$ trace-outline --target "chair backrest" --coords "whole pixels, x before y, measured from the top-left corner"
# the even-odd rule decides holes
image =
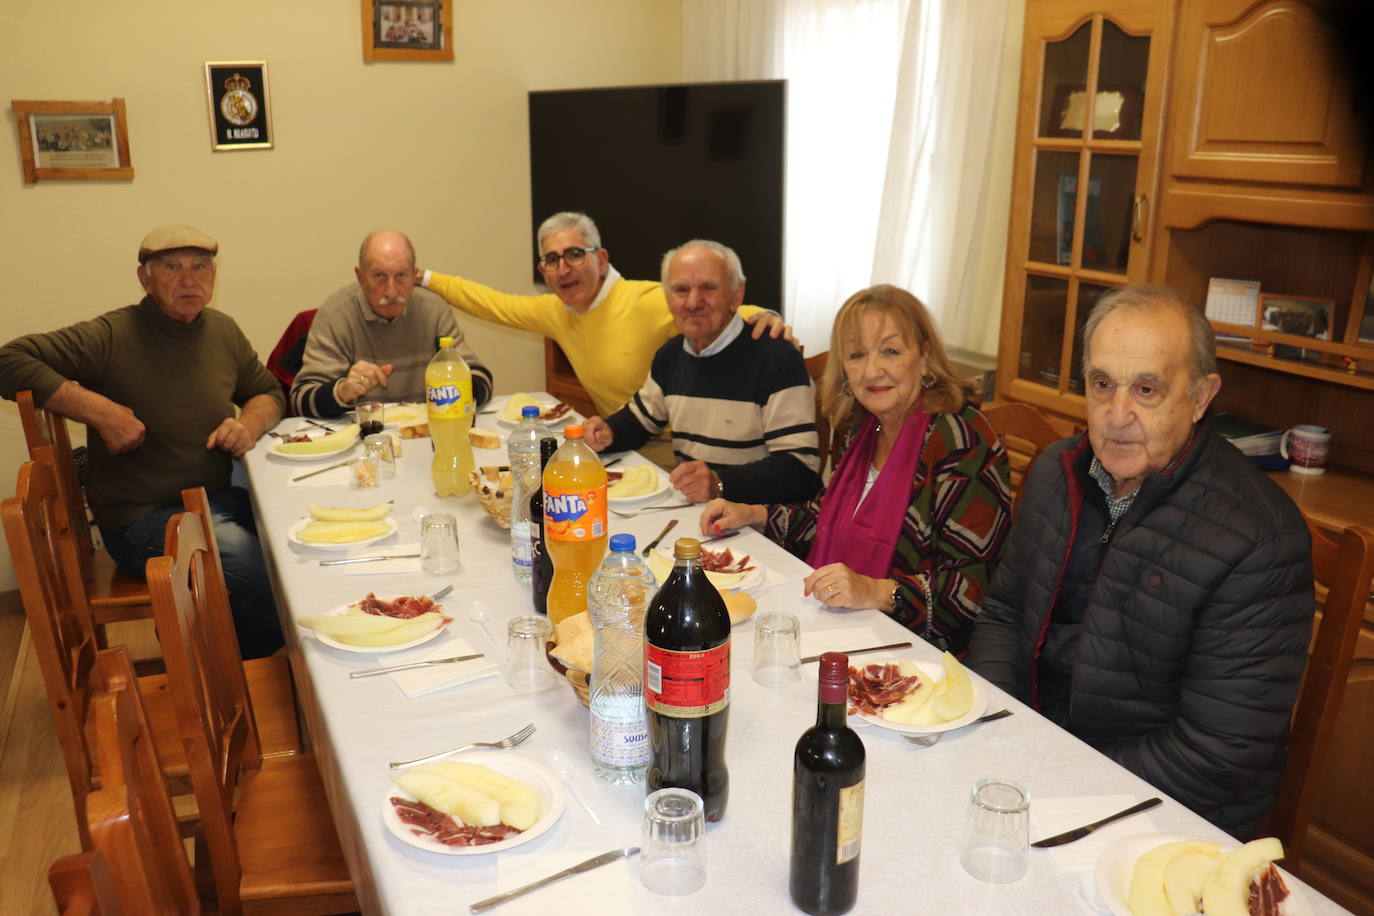
[[[51,448],[58,491],[68,514],[77,550],[76,555],[83,579],[91,579],[94,566],[94,550],[86,510],[85,495],[76,473],[72,447],[65,417],[36,407],[30,390],[22,390],[17,393],[16,398],[30,456],[35,457],[35,449],[46,446]]]
[[[1269,831],[1284,843],[1285,867],[1295,872],[1300,866],[1323,765],[1329,751],[1374,575],[1374,534],[1361,527],[1347,527],[1337,540],[1319,529],[1310,518],[1306,520],[1312,536],[1312,557],[1315,582],[1327,590],[1301,689],[1294,710],[1285,771],[1269,822]]]
[[[166,555],[148,560],[147,575],[158,630],[201,822],[202,837],[209,859],[221,911],[239,912],[240,861],[233,825],[234,795],[244,775],[262,766],[258,734],[225,595],[222,575],[216,579],[209,571],[219,566],[212,562],[201,515],[186,511],[168,521]]]
[[[92,850],[59,858],[48,870],[49,882],[60,916],[122,916],[123,911],[105,859],[99,852]]]
[[[286,399],[286,415],[292,415],[291,409],[290,392],[295,376],[301,369],[304,351],[309,332],[318,309],[312,308],[297,313],[293,318],[270,353],[265,364],[269,372],[277,379]]]
[[[1008,455],[1011,473],[1011,486],[1013,497],[1013,511],[1019,507],[1023,483],[1031,465],[1046,447],[1064,437],[1050,422],[1043,412],[1028,404],[1012,402],[982,407],[981,412],[1001,438]]]
[[[86,813],[94,849],[103,856],[111,872],[112,883],[125,912],[132,914],[190,914],[199,912],[196,886],[181,838],[173,805],[136,688],[96,694],[90,708],[93,753],[102,775],[102,786],[86,798]]]
[[[828,361],[828,351],[804,359],[806,367],[814,387],[815,403],[815,418],[820,456],[818,471],[823,479],[833,454],[833,431],[823,409],[821,383]]]

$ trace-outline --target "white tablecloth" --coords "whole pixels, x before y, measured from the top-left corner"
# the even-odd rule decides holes
[[[614,847],[639,844],[643,787],[606,787],[594,780],[588,754],[588,714],[567,687],[524,696],[511,693],[498,677],[408,700],[388,676],[351,680],[347,672],[422,656],[436,645],[376,656],[343,652],[323,645],[299,627],[287,625],[286,636],[299,694],[342,842],[365,913],[466,914],[468,904]],[[1066,914],[1101,912],[1090,872],[1063,870],[1049,851],[1032,850],[1028,875],[1009,885],[985,885],[966,874],[957,862],[969,786],[981,776],[1010,777],[1028,787],[1033,799],[1091,795],[1144,799],[1160,792],[989,685],[989,710],[1012,708],[1014,716],[948,735],[934,747],[922,750],[892,731],[866,726],[867,780],[859,901],[853,913]],[[486,517],[475,498],[437,499],[429,483],[430,441],[407,440],[397,476],[376,489],[286,486],[287,479],[323,464],[289,462],[269,454],[266,439],[246,459],[258,522],[284,620],[327,610],[374,592],[419,594],[455,584],[444,609],[456,619],[441,640],[460,638],[499,659],[503,651],[466,615],[471,601],[481,598],[493,612],[487,628],[501,641],[509,618],[530,612],[529,589],[512,578],[507,533]],[[731,702],[727,749],[731,793],[724,820],[706,831],[708,882],[700,892],[677,898],[655,896],[642,889],[633,859],[578,876],[499,908],[498,913],[695,913],[712,915],[794,913],[787,894],[792,749],[799,734],[815,721],[816,665],[805,666],[800,684],[782,689],[761,688],[751,679],[752,624],[744,624],[733,634]],[[424,852],[398,841],[381,823],[381,809],[390,785],[388,762],[509,734],[530,721],[538,733],[513,753],[567,772],[573,793],[561,818],[547,833],[508,853],[451,857]],[[302,548],[287,541],[286,531],[312,504],[363,506],[394,498],[399,532],[376,547],[418,542],[418,508],[451,511],[459,518],[462,567],[456,575],[349,575],[317,563],[343,553]],[[912,635],[876,611],[836,612],[801,594],[806,566],[753,531],[730,542],[767,565],[778,582],[757,594],[761,610],[784,610],[800,616],[804,632],[864,627],[890,643]],[[1226,835],[1168,798],[1137,826],[1221,841]],[[610,520],[612,532],[632,532],[643,544],[675,516],[680,520],[672,536],[695,533],[698,511],[681,509]],[[1342,910],[1307,888],[1316,913],[1338,913]],[[910,657],[936,659],[936,650],[916,639]],[[504,464],[503,454],[477,450],[478,464]],[[478,425],[507,432],[488,414]],[[300,421],[285,420],[279,428],[294,430]]]

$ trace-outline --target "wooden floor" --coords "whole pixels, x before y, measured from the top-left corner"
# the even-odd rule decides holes
[[[57,913],[47,882],[47,868],[57,858],[80,850],[71,795],[40,671],[30,646],[24,616],[16,594],[0,594],[0,826],[0,893],[0,914],[53,914]],[[109,627],[110,644],[127,644],[135,657],[155,655],[158,647],[149,621]]]

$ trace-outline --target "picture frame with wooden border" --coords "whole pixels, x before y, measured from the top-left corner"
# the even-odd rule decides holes
[[[454,57],[452,45],[452,0],[361,0],[361,17],[364,61],[452,61]]]
[[[128,180],[135,177],[130,155],[125,100],[117,97],[102,101],[68,101],[12,100],[11,107],[17,118],[24,180],[27,184],[46,179],[84,180]]]
[[[212,151],[263,149],[275,147],[267,61],[206,61],[204,68]]]

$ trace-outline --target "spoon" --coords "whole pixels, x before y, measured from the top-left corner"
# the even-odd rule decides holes
[[[487,621],[491,619],[491,613],[485,602],[479,599],[475,599],[469,604],[468,615],[469,620],[480,625],[488,639],[494,647],[498,645],[487,626]]]
[[[570,796],[578,803],[597,825],[601,825],[601,821],[592,810],[578,794],[573,783],[573,776],[568,758],[562,751],[555,749],[548,752],[546,758],[550,766],[558,775],[566,787]]]

